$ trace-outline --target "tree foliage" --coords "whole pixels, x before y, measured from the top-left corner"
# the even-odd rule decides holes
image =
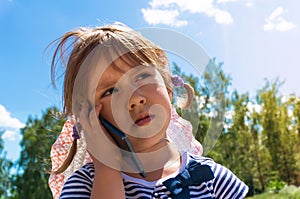
[[[21,152],[20,157],[17,163],[17,174],[15,177],[14,183],[13,198],[25,199],[32,198],[52,198],[47,182],[48,182],[50,168],[50,149],[62,127],[64,121],[59,119],[56,114],[58,113],[57,108],[53,107],[47,109],[43,115],[41,119],[29,117],[25,127],[21,129],[21,133],[23,137],[20,144],[21,148]]]
[[[190,108],[186,110],[177,109],[178,113],[184,118],[189,121],[190,121],[193,127],[193,134],[195,135],[196,139],[200,141],[203,145],[204,154],[206,154],[212,149],[215,144],[215,142],[221,134],[223,126],[223,122],[225,114],[226,104],[226,100],[225,96],[228,92],[228,88],[231,83],[231,77],[225,74],[222,68],[222,63],[217,64],[215,58],[214,58],[209,61],[203,72],[203,77],[200,79],[196,76],[192,74],[188,75],[181,71],[180,67],[174,63],[173,73],[178,75],[182,77],[184,81],[189,83],[193,87],[195,91],[195,98]],[[181,95],[183,94],[175,89],[175,97],[177,94]]]
[[[11,190],[11,179],[12,181],[11,171],[13,164],[10,160],[7,159],[6,155],[6,151],[4,151],[4,144],[2,138],[3,132],[5,131],[0,129],[0,163],[1,167],[0,174],[0,198],[3,199],[7,198],[9,194],[9,190]]]
[[[195,101],[191,108],[186,115],[181,115],[192,122],[193,126],[193,132],[197,140],[201,142],[203,146],[211,145],[206,138],[210,136],[215,136],[219,132],[208,131],[212,123],[217,122],[209,113],[216,111],[220,112],[225,109],[225,116],[222,124],[224,127],[213,149],[207,155],[213,158],[218,162],[228,167],[249,186],[249,195],[266,191],[271,184],[285,182],[288,184],[300,185],[300,98],[294,95],[284,96],[279,95],[279,89],[282,84],[278,79],[273,82],[266,81],[262,89],[258,91],[252,100],[248,93],[241,94],[236,91],[229,94],[228,88],[231,84],[231,78],[225,74],[221,67],[223,64],[216,64],[214,58],[213,60],[215,67],[205,70],[202,81],[192,75],[186,75],[175,63],[174,72],[183,77],[186,82],[190,82],[195,90]],[[225,96],[225,100],[216,107],[215,98],[223,99]]]

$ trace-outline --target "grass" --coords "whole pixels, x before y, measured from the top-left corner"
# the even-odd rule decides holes
[[[254,197],[247,197],[247,199],[300,199],[300,187],[297,188],[296,186],[287,186],[285,187],[277,193],[265,193],[253,196]]]

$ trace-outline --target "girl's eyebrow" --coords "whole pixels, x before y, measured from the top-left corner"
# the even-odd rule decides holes
[[[115,81],[111,78],[105,78],[107,79],[103,81],[97,86],[96,91],[98,91],[104,89],[113,85],[115,85]]]

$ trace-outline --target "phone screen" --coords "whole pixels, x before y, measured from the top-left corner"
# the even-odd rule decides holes
[[[146,174],[143,167],[134,150],[128,138],[125,133],[124,133],[116,127],[113,125],[100,115],[99,116],[99,120],[100,120],[102,124],[111,136],[116,142],[118,145],[118,143],[121,139],[123,143],[124,141],[125,150],[129,151],[130,157],[131,162],[132,160],[133,165],[131,164],[129,165],[132,165],[133,169],[137,170],[140,175],[145,178],[146,176]]]

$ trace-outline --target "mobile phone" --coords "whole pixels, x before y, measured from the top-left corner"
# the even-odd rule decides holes
[[[120,139],[124,141],[126,148],[125,150],[129,151],[130,157],[135,168],[134,169],[138,170],[138,172],[144,179],[147,176],[142,165],[135,152],[128,138],[125,133],[124,133],[116,127],[109,122],[103,117],[100,114],[99,116],[99,120],[100,120],[102,124],[111,136],[116,142]]]

